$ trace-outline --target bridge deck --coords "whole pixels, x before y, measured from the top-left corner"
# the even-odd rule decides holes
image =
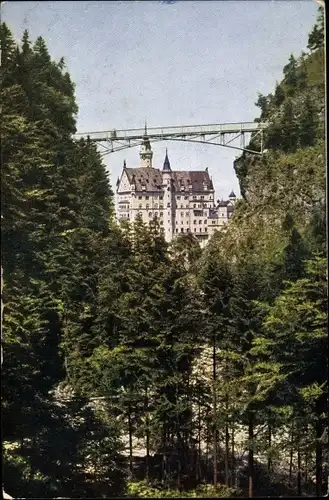
[[[227,123],[219,124],[197,125],[176,126],[166,127],[152,127],[147,129],[147,135],[150,139],[176,137],[181,137],[224,134],[234,134],[255,132],[266,128],[268,124],[256,122],[240,122],[236,123]],[[93,141],[99,142],[106,141],[113,141],[142,139],[145,135],[145,128],[136,128],[134,129],[123,129],[98,132],[90,132],[78,133],[74,135],[74,139],[78,140],[83,137],[88,137]]]

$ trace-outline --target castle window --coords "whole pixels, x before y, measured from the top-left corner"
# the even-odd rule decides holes
[[[205,229],[205,232],[207,232],[207,226]]]
[[[180,200],[181,197],[179,196],[177,196],[177,200]]]
[[[181,232],[183,233],[184,232],[184,228],[181,228]]]
[[[186,212],[186,216],[189,216],[189,212]]]
[[[193,200],[196,200],[197,198],[197,196],[193,196]]]
[[[146,209],[149,209],[149,204],[146,204]]]
[[[185,196],[184,199],[187,200],[190,198],[187,196]]]
[[[163,200],[163,195],[162,195],[158,198],[161,200]]]
[[[178,233],[178,227],[176,230],[176,233]]]
[[[203,194],[200,198],[203,200],[204,198]]]
[[[197,224],[197,221],[195,220],[192,222],[195,224]]]
[[[154,208],[158,208],[158,204],[156,202],[154,205]]]
[[[204,224],[207,224],[207,220],[204,220]]]
[[[164,216],[163,215],[163,212],[160,212],[160,217]]]
[[[194,228],[194,232],[196,232],[196,228]]]
[[[180,214],[182,218],[184,215],[184,213],[182,212]]]
[[[184,208],[184,206],[185,205],[181,204],[181,208]]]
[[[142,209],[142,204],[140,204],[139,207],[139,209]]]
[[[168,186],[167,191],[170,191],[170,187],[169,188]]]
[[[196,204],[195,205],[194,203],[193,208],[196,208]]]
[[[138,196],[138,199],[141,200],[142,200],[143,197],[142,196]]]
[[[163,225],[163,220],[160,220],[160,225]]]
[[[148,200],[149,200],[149,196],[145,196],[145,199]]]
[[[154,214],[155,217],[158,217],[158,213],[156,211]]]
[[[202,220],[199,220],[199,224],[202,224]]]
[[[150,213],[148,214],[151,219],[152,216],[152,212],[148,212]]]
[[[170,207],[170,203],[167,203],[167,207],[169,208]]]
[[[184,223],[184,221],[181,221],[181,225],[185,224]]]

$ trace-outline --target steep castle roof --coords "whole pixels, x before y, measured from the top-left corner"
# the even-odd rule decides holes
[[[171,171],[172,187],[178,192],[182,190],[189,192],[191,185],[192,187],[192,192],[204,192],[206,187],[209,190],[213,190],[213,184],[211,179],[210,179],[208,171]],[[136,168],[125,168],[128,178],[130,183],[134,182],[136,187],[136,191],[161,191],[163,183],[162,174],[160,170],[150,167],[140,167]]]
[[[217,207],[227,207],[229,205],[229,201],[219,200],[221,201],[217,200]]]
[[[169,161],[167,149],[166,150],[166,154],[165,159],[163,165],[163,171],[171,171],[170,161]]]
[[[175,189],[178,191],[180,191],[182,187],[187,191],[189,190],[189,186],[192,186],[192,191],[197,192],[204,191],[205,187],[209,190],[213,190],[213,184],[211,179],[210,179],[208,171],[172,171],[172,177]]]
[[[144,187],[146,191],[162,191],[162,176],[161,172],[157,169],[150,167],[140,167],[136,168],[126,168],[125,170],[128,176],[129,181],[131,184],[134,176],[135,187],[136,185],[136,191],[142,191]]]

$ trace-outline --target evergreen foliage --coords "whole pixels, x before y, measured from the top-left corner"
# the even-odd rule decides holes
[[[327,298],[324,123],[323,10],[309,38],[309,52],[296,59],[292,54],[272,95],[257,97],[262,119],[270,123],[265,138],[266,154],[259,158],[245,153],[234,163],[244,198],[237,206],[235,215],[226,231],[215,234],[203,252],[193,235],[180,236],[169,245],[165,242],[158,219],[146,226],[141,217],[120,227],[114,220],[113,194],[106,169],[94,144],[90,140],[73,141],[77,110],[73,84],[62,60],[54,62],[42,37],[31,43],[27,30],[17,46],[7,26],[1,23],[2,181],[2,263],[4,270],[4,352],[2,392],[4,487],[12,496],[67,497],[207,497],[305,494],[323,496],[327,487],[327,342]]]
[[[317,22],[312,31],[309,35],[308,40],[308,48],[312,51],[323,47],[324,45],[324,9],[321,5],[318,10],[318,13]]]

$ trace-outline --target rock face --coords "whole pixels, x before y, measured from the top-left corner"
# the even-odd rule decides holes
[[[326,191],[325,158],[325,143],[324,110],[325,102],[324,51],[321,47],[309,54],[305,54],[297,60],[289,63],[284,69],[285,78],[277,86],[274,94],[260,96],[257,104],[261,109],[260,120],[268,122],[269,126],[265,133],[264,140],[265,155],[257,156],[246,153],[235,160],[234,167],[240,182],[240,188],[243,200],[236,205],[234,217],[223,238],[223,252],[238,252],[243,242],[251,238],[260,252],[275,252],[282,244],[285,236],[281,226],[288,212],[292,215],[296,229],[303,235],[307,229],[309,223],[315,212],[325,219],[325,195]],[[259,146],[260,139],[256,136],[251,139],[250,145]],[[277,240],[278,245],[274,248],[273,239]]]
[[[323,170],[324,160],[324,146],[325,130],[324,126],[325,118],[324,110],[325,104],[324,50],[320,48],[314,52],[300,57],[295,65],[293,82],[289,80],[286,67],[284,71],[285,77],[277,87],[274,95],[270,94],[258,104],[262,111],[261,118],[269,123],[269,127],[265,134],[265,141],[264,148],[268,149],[268,153],[261,158],[245,154],[234,163],[244,197],[251,203],[263,197],[266,199],[274,186],[281,186],[286,193],[292,191],[299,192],[301,185],[312,189],[313,185],[318,183],[319,179],[315,179],[318,166]],[[307,156],[307,169],[297,161],[304,156]],[[297,179],[301,180],[302,174],[308,174],[302,183],[292,189]],[[311,150],[312,157],[308,157],[308,150],[313,145],[318,152]],[[282,96],[279,100],[276,95],[279,88],[282,92]],[[309,177],[313,178],[313,182],[308,183]],[[302,150],[307,155],[300,155]]]

